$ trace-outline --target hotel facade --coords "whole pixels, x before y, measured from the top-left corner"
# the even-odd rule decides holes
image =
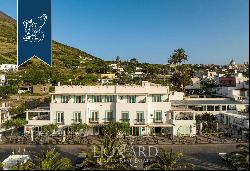
[[[187,110],[171,109],[171,103],[169,99],[169,87],[157,85],[144,81],[141,86],[124,86],[120,85],[104,86],[55,86],[55,93],[51,93],[51,100],[50,107],[44,108],[39,108],[26,111],[26,118],[28,123],[25,127],[25,132],[30,132],[31,129],[39,131],[41,126],[51,123],[58,124],[60,128],[66,127],[75,123],[86,123],[90,127],[86,134],[89,135],[94,135],[103,134],[103,128],[109,123],[114,121],[119,122],[126,122],[130,124],[130,135],[137,136],[155,134],[165,134],[176,135],[183,134],[192,136],[196,134],[195,112],[191,110]]]

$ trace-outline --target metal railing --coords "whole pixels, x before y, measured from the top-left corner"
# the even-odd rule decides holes
[[[54,120],[56,124],[63,125],[64,125],[64,120],[59,121],[56,119]]]
[[[163,119],[162,118],[158,119],[160,118],[153,118],[153,123],[163,123]]]
[[[115,118],[104,118],[104,122],[107,123],[116,121],[115,120]]]
[[[99,123],[99,118],[89,118],[89,123]]]
[[[75,124],[82,123],[82,119],[72,119],[72,123]]]
[[[121,122],[128,122],[129,124],[130,120],[131,119],[129,119],[123,118],[125,119],[120,119]]]
[[[145,123],[145,119],[135,119],[134,122],[134,124],[139,125],[144,125]]]

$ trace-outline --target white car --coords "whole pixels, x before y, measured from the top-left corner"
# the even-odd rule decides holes
[[[19,163],[21,163],[22,164],[27,162],[30,158],[30,156],[28,155],[11,155],[2,162],[3,166],[3,170],[12,170],[12,167]]]

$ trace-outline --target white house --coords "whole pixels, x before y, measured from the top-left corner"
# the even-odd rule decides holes
[[[4,74],[0,74],[0,86],[3,86],[6,82],[6,78]]]
[[[187,86],[185,86],[185,90],[194,89],[201,89],[200,80],[201,79],[197,77],[193,77],[192,79],[191,77],[192,84]]]
[[[9,108],[10,108],[7,101],[3,101],[1,102],[0,111],[0,128],[2,124],[11,118],[10,114],[9,113]]]
[[[115,63],[113,64],[108,65],[113,69],[115,70],[118,69],[117,63],[116,65]]]
[[[194,110],[196,115],[198,114],[209,113],[216,115],[222,113],[228,112],[232,113],[236,113],[240,111],[248,111],[248,106],[250,105],[246,102],[237,101],[233,100],[230,98],[187,98],[183,100],[172,100],[170,101],[172,106],[172,108],[178,107],[182,107],[186,109],[190,109]]]
[[[25,131],[28,132],[35,127],[40,127],[45,124],[54,123],[59,124],[61,128],[68,126],[74,123],[86,123],[91,127],[86,134],[103,134],[103,127],[108,123],[113,121],[129,123],[131,128],[130,135],[147,135],[153,133],[167,133],[167,130],[170,130],[172,135],[176,135],[177,131],[174,132],[175,128],[181,124],[175,124],[175,122],[182,122],[171,119],[171,104],[169,101],[169,87],[165,86],[157,85],[144,81],[141,86],[135,85],[124,86],[120,85],[100,86],[55,86],[55,93],[51,93],[51,103],[49,108],[40,108],[26,111],[26,118],[28,123],[25,127]],[[183,123],[191,121],[182,120]]]
[[[4,72],[11,71],[17,71],[18,69],[17,65],[15,64],[1,64],[0,67],[0,71]]]
[[[217,115],[218,120],[222,122],[224,124],[232,128],[237,131],[238,131],[238,135],[241,135],[243,137],[247,134],[249,134],[249,132],[245,130],[249,129],[249,114],[247,113],[240,113],[234,114],[236,113],[231,113],[225,112],[227,113],[222,113],[219,115]]]

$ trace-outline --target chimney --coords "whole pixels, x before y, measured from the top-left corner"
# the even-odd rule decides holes
[[[60,86],[60,82],[58,82],[58,86]]]

